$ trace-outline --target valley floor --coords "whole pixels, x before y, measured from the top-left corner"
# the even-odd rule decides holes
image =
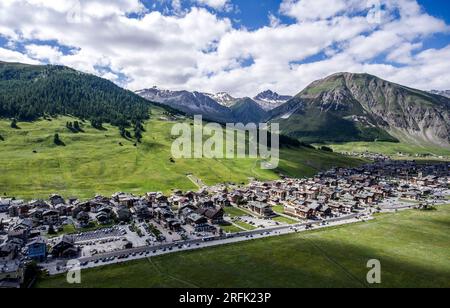
[[[405,160],[405,159],[428,160],[439,160],[450,161],[450,147],[448,148],[433,146],[420,145],[408,144],[403,142],[399,143],[387,142],[350,142],[346,143],[334,144],[330,145],[336,152],[345,153],[352,153],[350,152],[359,153],[368,152],[381,154],[389,156],[395,159]]]
[[[450,264],[447,259],[450,254],[450,206],[442,206],[434,211],[407,210],[398,213],[377,215],[375,220],[357,224],[303,233],[257,240],[202,250],[166,255],[128,263],[83,271],[81,287],[196,287],[203,288],[214,287],[261,288],[276,287],[445,287],[450,287]],[[367,263],[369,259],[378,259],[381,263],[382,284],[378,285],[368,285],[366,281]],[[55,276],[38,282],[36,286],[40,288],[63,287],[70,287],[63,276]]]
[[[281,150],[281,160],[278,170],[261,170],[257,159],[177,159],[171,162],[171,145],[174,139],[171,135],[171,129],[176,122],[161,120],[162,115],[153,110],[152,119],[145,124],[145,131],[142,143],[135,144],[136,140],[128,140],[121,137],[117,128],[105,124],[105,130],[95,130],[87,122],[82,125],[83,132],[73,134],[66,126],[66,122],[78,120],[70,117],[60,117],[56,119],[18,123],[19,129],[10,128],[10,121],[0,119],[0,135],[4,140],[0,140],[0,194],[27,199],[46,198],[54,192],[67,197],[90,198],[97,194],[110,195],[115,192],[122,191],[139,194],[151,191],[169,192],[173,189],[190,190],[197,190],[198,186],[186,176],[191,174],[208,185],[231,182],[238,183],[247,183],[250,177],[262,180],[272,180],[278,178],[280,173],[293,177],[311,176],[322,170],[338,166],[354,166],[360,164],[361,160],[348,158],[344,156],[305,148]],[[57,132],[65,146],[55,146],[53,138]]]

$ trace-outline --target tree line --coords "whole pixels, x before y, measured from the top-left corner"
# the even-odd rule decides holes
[[[125,90],[106,80],[95,76],[86,74],[61,66],[34,66],[11,64],[1,64],[0,69],[0,117],[14,118],[20,121],[31,121],[46,116],[69,115],[91,122],[92,126],[101,129],[104,122],[120,127],[129,127],[133,123],[141,122],[149,118],[149,102],[129,91]]]

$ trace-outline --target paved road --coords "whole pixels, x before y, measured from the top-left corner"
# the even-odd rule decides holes
[[[308,230],[307,227],[311,226],[323,228],[343,224],[353,223],[359,221],[359,217],[368,215],[364,212],[349,215],[327,219],[327,225],[323,225],[323,221],[318,221],[279,226],[242,232],[226,235],[210,237],[206,239],[195,239],[173,243],[163,244],[155,246],[145,246],[113,252],[101,254],[95,256],[76,259],[83,265],[82,269],[92,268],[105,265],[121,263],[175,252],[192,250],[251,240],[255,239],[288,234]],[[50,275],[65,273],[67,270],[63,265],[58,268],[58,264],[65,263],[65,261],[58,260],[53,262],[40,264],[45,268],[49,270]],[[114,260],[107,260],[112,258]]]

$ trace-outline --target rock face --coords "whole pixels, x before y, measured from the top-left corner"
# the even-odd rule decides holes
[[[268,111],[276,108],[282,105],[291,99],[292,99],[292,96],[283,95],[279,95],[279,94],[270,90],[266,90],[266,91],[260,93],[252,99],[256,102],[265,110]]]
[[[213,121],[225,123],[226,122],[232,122],[234,119],[232,112],[230,109],[217,103],[214,99],[200,92],[176,91],[164,90],[154,87],[153,88],[140,90],[135,93],[149,100],[169,106],[190,115],[202,115],[205,119]]]
[[[206,93],[202,93],[205,95],[216,101],[218,103],[223,106],[229,107],[233,106],[236,102],[237,99],[233,97],[229,94],[225,92],[220,92],[215,94]]]
[[[444,146],[450,144],[450,99],[445,97],[395,84],[367,74],[338,73],[321,80],[315,81],[291,100],[285,104],[271,111],[270,115],[271,121],[280,123],[283,132],[291,136],[309,142],[315,142],[328,141],[332,142],[349,141],[365,141],[384,140],[393,141],[397,139]]]

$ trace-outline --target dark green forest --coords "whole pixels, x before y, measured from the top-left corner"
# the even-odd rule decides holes
[[[128,126],[132,123],[137,123],[148,119],[150,103],[132,92],[123,89],[109,81],[92,75],[79,72],[63,66],[46,65],[40,66],[0,62],[0,117],[16,119],[22,121],[31,121],[45,116],[69,115],[90,121],[101,127],[101,123],[109,123],[116,126]]]

